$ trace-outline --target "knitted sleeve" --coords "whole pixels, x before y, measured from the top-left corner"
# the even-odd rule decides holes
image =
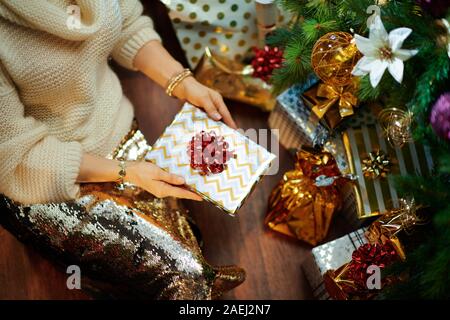
[[[16,89],[6,72],[0,65],[0,192],[10,198],[23,204],[54,202],[61,202],[75,198],[79,191],[79,186],[76,182],[81,162],[82,152],[81,144],[77,142],[63,142],[50,134],[46,125],[25,114],[24,106],[21,102]]]
[[[142,15],[143,7],[139,0],[120,0],[120,8],[123,21],[121,35],[113,50],[112,55],[113,59],[121,65],[132,70],[138,70],[133,66],[134,59],[138,51],[148,42],[152,40],[160,40],[160,38],[153,28],[152,20],[148,17]]]

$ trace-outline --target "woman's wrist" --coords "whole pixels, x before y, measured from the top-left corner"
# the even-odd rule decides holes
[[[126,161],[125,164],[126,171],[126,175],[124,177],[124,181],[129,183],[136,184],[138,173],[139,171],[138,166],[139,162],[135,161]]]
[[[79,174],[77,180],[78,183],[103,182],[107,182],[118,181],[120,168],[119,161],[107,159],[103,157],[92,155],[85,153],[82,158]]]
[[[173,96],[173,91],[187,78],[192,76],[193,75],[190,69],[186,68],[182,70],[184,71],[179,72],[176,74],[171,78],[169,80],[166,86],[166,94],[170,96]]]
[[[172,95],[176,97],[181,100],[188,100],[188,96],[189,88],[196,83],[197,80],[192,76],[189,76],[184,79],[176,86],[172,92]]]

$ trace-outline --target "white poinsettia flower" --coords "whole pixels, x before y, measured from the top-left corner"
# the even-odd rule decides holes
[[[397,82],[401,83],[403,78],[404,64],[402,63],[417,54],[418,50],[414,50],[402,49],[401,47],[406,38],[411,34],[412,30],[409,28],[398,28],[393,30],[388,34],[385,29],[380,16],[376,16],[370,27],[369,39],[356,34],[355,37],[355,42],[358,49],[364,56],[358,62],[351,73],[356,76],[362,76],[370,73],[370,80],[372,87],[376,87],[379,83],[386,69],[387,69],[392,76]]]

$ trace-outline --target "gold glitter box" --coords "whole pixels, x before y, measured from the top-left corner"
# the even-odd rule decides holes
[[[277,101],[271,92],[272,87],[260,79],[252,76],[253,70],[252,66],[248,65],[229,59],[224,56],[217,54],[206,47],[205,52],[194,72],[197,80],[203,84],[218,91],[223,97],[248,104],[257,107],[266,112],[271,112],[274,108]]]
[[[150,161],[167,171],[184,177],[188,188],[231,215],[235,215],[256,184],[268,169],[276,156],[264,148],[221,122],[212,120],[200,109],[186,103],[170,125],[166,129],[162,136],[156,141],[151,150],[146,156],[146,160]],[[198,171],[191,168],[189,155],[187,151],[192,137],[203,130],[207,132],[214,131],[218,136],[222,136],[229,145],[229,150],[235,151],[236,157],[227,161],[227,167],[222,173],[207,175],[201,175]]]

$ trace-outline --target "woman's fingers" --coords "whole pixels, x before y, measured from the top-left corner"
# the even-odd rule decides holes
[[[209,93],[207,93],[200,99],[201,105],[201,106],[205,111],[208,115],[210,117],[214,120],[218,121],[222,119],[222,116],[219,111],[216,107]]]
[[[229,126],[234,129],[237,129],[237,126],[223,100],[222,96],[218,93],[214,91],[213,91],[210,95],[216,108],[221,115],[222,115],[224,123],[225,123]]]
[[[217,121],[222,120],[229,126],[235,129],[237,129],[236,123],[234,121],[228,109],[223,100],[222,96],[217,92],[198,82],[192,77],[189,77],[182,81],[179,87],[182,87],[184,92],[186,92],[186,95],[178,95],[178,97],[182,97],[193,104],[203,108],[210,118]]]
[[[155,166],[156,167],[158,171],[156,177],[158,180],[166,182],[170,184],[177,185],[181,185],[185,183],[185,179],[183,177],[173,174],[167,172],[160,168]]]
[[[173,197],[193,200],[198,201],[202,201],[202,198],[196,194],[188,190],[179,187],[173,186],[164,182],[161,181],[156,185],[159,191],[158,192],[157,197],[163,198],[166,197]]]
[[[222,98],[220,94],[214,91],[209,90],[207,95],[201,98],[201,105],[208,115],[213,119],[217,121],[222,120],[229,126],[237,130],[237,126],[232,117]]]
[[[174,174],[169,173],[158,167],[154,166],[156,172],[154,175],[154,180],[151,189],[155,189],[150,193],[152,193],[159,198],[163,198],[169,196],[179,198],[189,199],[199,201],[203,199],[196,194],[178,186],[184,184],[186,180],[182,177]]]

